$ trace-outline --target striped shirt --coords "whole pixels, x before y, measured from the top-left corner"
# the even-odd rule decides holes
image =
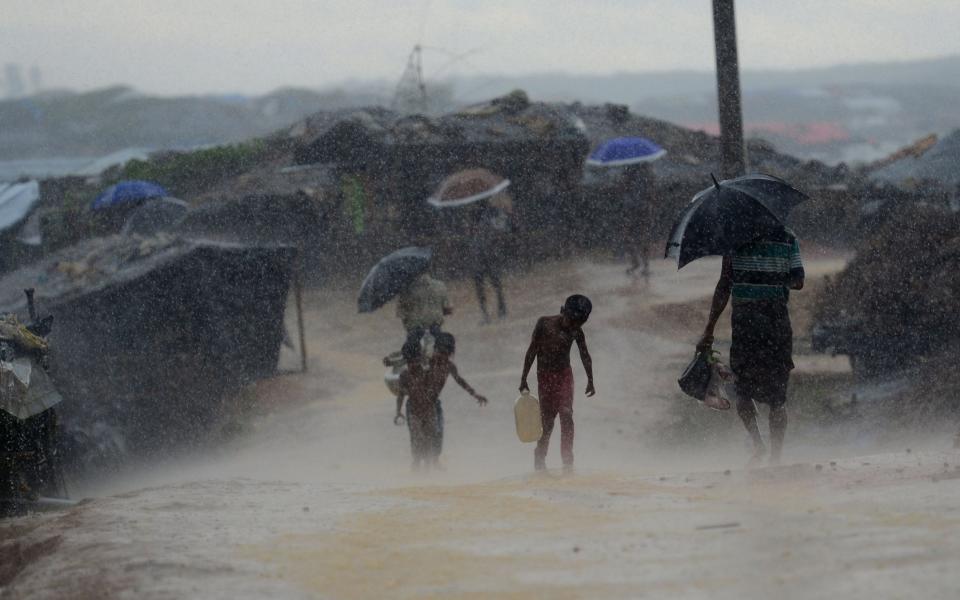
[[[738,248],[732,256],[733,283],[732,296],[734,303],[761,301],[781,301],[786,303],[789,297],[789,284],[792,277],[802,278],[804,274],[798,241],[791,231],[784,229],[780,233]]]

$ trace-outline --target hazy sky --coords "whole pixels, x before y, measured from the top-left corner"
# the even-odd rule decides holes
[[[40,67],[46,87],[85,89],[123,82],[153,93],[263,92],[285,85],[319,87],[347,79],[398,79],[413,44],[423,42],[426,75],[498,73],[519,74],[536,71],[599,72],[713,68],[711,0],[433,0],[387,1],[355,0],[0,0],[0,62]],[[849,62],[899,60],[960,53],[960,0],[736,0],[742,67],[799,68]]]

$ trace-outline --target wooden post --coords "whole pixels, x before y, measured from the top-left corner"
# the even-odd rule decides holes
[[[302,295],[303,248],[298,246],[294,269],[294,279],[293,283],[294,289],[295,307],[297,318],[301,359],[301,372],[306,373],[308,369],[304,322],[303,316]]]
[[[745,174],[747,161],[744,144],[743,127],[735,19],[734,0],[713,0],[713,6],[718,102],[721,154],[721,174],[723,178],[736,177]]]

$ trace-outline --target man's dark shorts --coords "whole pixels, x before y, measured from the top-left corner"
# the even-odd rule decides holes
[[[752,302],[734,305],[732,319],[732,342],[730,352],[730,365],[737,377],[736,390],[741,401],[751,400],[769,405],[773,410],[785,404],[789,375],[794,366],[792,359],[792,330],[786,304],[777,302]]]

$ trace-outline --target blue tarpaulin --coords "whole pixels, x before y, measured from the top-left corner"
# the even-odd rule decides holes
[[[607,140],[602,143],[591,153],[586,162],[589,166],[610,167],[622,166],[657,160],[666,154],[666,150],[647,138],[637,137],[620,137]]]
[[[90,207],[94,210],[101,210],[136,201],[152,198],[164,197],[169,195],[165,189],[157,184],[151,182],[138,180],[129,180],[120,182],[108,188],[95,199]]]

